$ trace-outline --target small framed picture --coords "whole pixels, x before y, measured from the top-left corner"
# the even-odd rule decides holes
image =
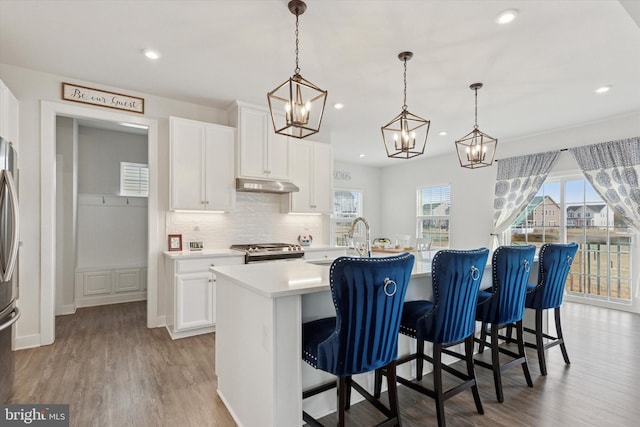
[[[189,243],[189,247],[190,251],[202,251],[203,249],[203,241],[190,241]]]
[[[180,234],[169,234],[168,237],[168,250],[171,251],[182,251],[182,235]]]

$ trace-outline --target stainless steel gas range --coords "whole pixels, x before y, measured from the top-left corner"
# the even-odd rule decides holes
[[[299,244],[275,243],[263,243],[259,244],[236,244],[231,246],[230,249],[245,252],[245,264],[262,261],[268,261],[285,260],[298,259],[304,257],[304,250]]]

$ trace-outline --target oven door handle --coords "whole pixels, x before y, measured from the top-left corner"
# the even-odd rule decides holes
[[[20,318],[21,314],[20,310],[16,307],[11,314],[13,314],[14,317],[10,320],[2,325],[0,325],[0,331],[1,331],[10,327],[11,326]]]

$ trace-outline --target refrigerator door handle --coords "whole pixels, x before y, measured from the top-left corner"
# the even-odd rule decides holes
[[[13,311],[12,314],[13,314],[13,318],[0,326],[0,331],[1,331],[8,328],[12,325],[20,318],[21,314],[20,310],[16,307]]]
[[[12,211],[11,220],[11,227],[12,231],[11,242],[9,251],[9,255],[6,266],[6,270],[0,272],[1,279],[5,282],[11,280],[15,266],[17,258],[19,243],[19,216],[18,199],[15,185],[11,173],[5,169],[0,177],[0,192],[4,192],[5,186],[8,190],[10,207]],[[0,200],[4,198],[1,196]]]

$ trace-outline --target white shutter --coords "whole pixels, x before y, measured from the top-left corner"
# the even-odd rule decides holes
[[[149,187],[149,172],[148,165],[144,164],[127,162],[121,162],[120,179],[120,193],[124,196],[133,196],[148,197]]]

